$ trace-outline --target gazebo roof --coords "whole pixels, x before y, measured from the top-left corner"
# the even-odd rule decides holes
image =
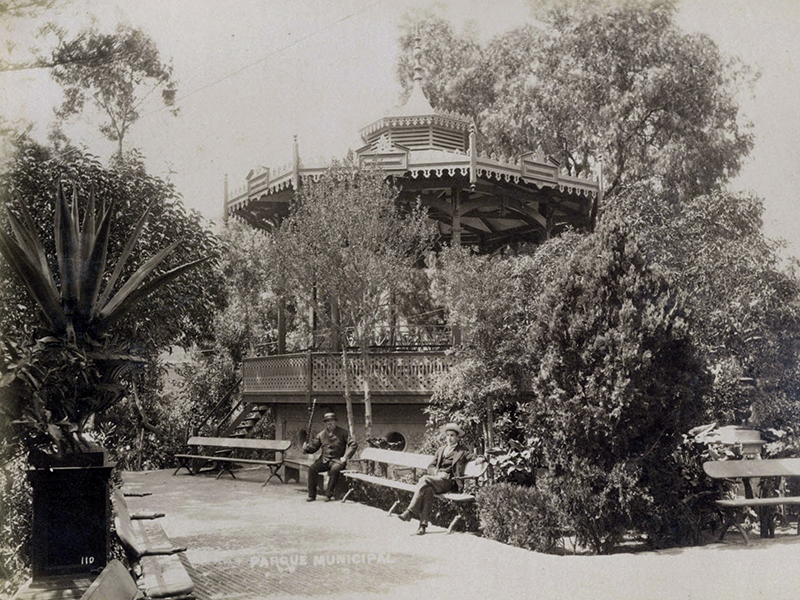
[[[378,168],[395,179],[403,197],[421,199],[444,239],[452,238],[455,226],[463,243],[477,243],[490,248],[517,241],[540,241],[565,226],[589,227],[594,204],[600,190],[597,180],[571,176],[562,171],[558,162],[539,151],[509,157],[481,152],[477,149],[475,126],[466,115],[434,109],[422,90],[422,72],[418,45],[415,49],[415,71],[411,93],[405,104],[361,129],[360,133],[365,145],[356,151],[361,166]],[[312,164],[301,161],[296,139],[292,163],[276,169],[248,173],[246,187],[231,198],[226,197],[226,215],[234,215],[259,228],[273,228],[285,216],[294,193],[307,180],[318,180],[328,166],[321,162]]]

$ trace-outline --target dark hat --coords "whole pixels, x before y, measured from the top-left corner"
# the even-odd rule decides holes
[[[457,433],[461,438],[464,434],[464,430],[459,426],[455,423],[451,422],[442,427],[442,432],[445,433],[448,431],[453,431]]]
[[[323,421],[334,420],[338,419],[337,418],[334,412],[325,412],[323,416]]]

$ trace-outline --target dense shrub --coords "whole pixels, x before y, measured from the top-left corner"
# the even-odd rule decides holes
[[[552,553],[556,548],[562,534],[561,520],[549,494],[536,488],[524,487],[506,483],[499,483],[482,488],[477,492],[476,501],[480,528],[484,537],[515,546],[541,552]]]
[[[533,397],[529,405],[531,434],[542,439],[545,464],[550,473],[548,484],[580,542],[596,552],[609,552],[628,530],[639,528],[638,519],[671,502],[671,486],[667,476],[654,477],[670,460],[681,433],[698,422],[710,377],[689,333],[689,319],[681,296],[673,291],[668,281],[648,263],[635,236],[624,223],[612,223],[582,241],[562,272],[561,280],[544,295],[541,317],[531,331],[531,373]]]
[[[26,462],[25,455],[20,451],[13,457],[4,456],[0,476],[0,598],[10,597],[24,581],[30,559],[29,550],[32,516],[32,502],[31,489],[27,481],[25,472]]]
[[[659,500],[644,513],[634,515],[633,519],[639,532],[645,535],[648,543],[654,547],[660,547],[702,543],[704,535],[721,523],[720,512],[714,503],[719,497],[719,485],[706,476],[702,467],[703,463],[710,460],[733,459],[742,458],[737,447],[723,446],[715,436],[716,424],[698,427],[683,436],[668,459],[657,465],[649,465],[642,477],[645,487],[653,492],[653,496]]]

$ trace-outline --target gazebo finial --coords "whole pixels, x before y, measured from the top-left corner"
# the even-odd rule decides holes
[[[423,68],[420,62],[420,58],[422,54],[421,44],[421,40],[419,32],[419,26],[417,26],[414,40],[415,44],[413,49],[414,65],[414,72],[413,81],[421,83],[423,78]]]

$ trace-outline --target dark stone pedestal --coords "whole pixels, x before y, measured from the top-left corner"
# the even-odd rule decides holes
[[[111,514],[108,483],[114,465],[80,467],[57,467],[49,469],[34,469],[27,472],[33,491],[32,562],[32,575],[34,580],[44,577],[67,574],[99,572],[105,567],[109,553],[110,521]]]

